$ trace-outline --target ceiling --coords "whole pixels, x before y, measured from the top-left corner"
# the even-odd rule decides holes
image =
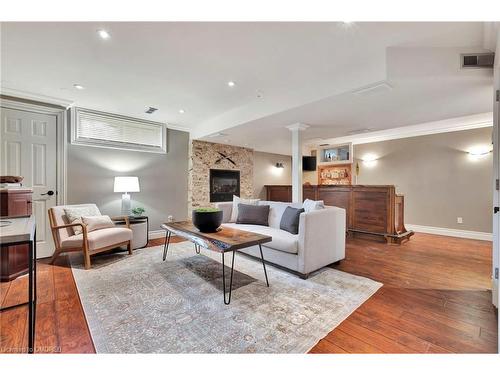
[[[358,129],[379,130],[491,111],[492,72],[487,70],[462,70],[459,66],[459,53],[484,51],[484,24],[475,22],[415,23],[177,23],[173,22],[139,23],[90,23],[19,23],[2,23],[1,44],[1,86],[5,88],[69,100],[78,106],[168,123],[192,131],[192,137],[251,147],[263,151],[290,154],[290,136],[286,126],[300,121],[311,126],[303,135],[308,140],[344,136]],[[381,83],[386,89],[360,94],[354,93],[357,89]],[[105,28],[112,36],[103,41],[95,32]],[[150,106],[160,109],[151,116],[143,112]],[[223,131],[227,136],[211,138],[206,136]],[[83,84],[84,90],[74,89],[73,84]],[[234,81],[237,85],[229,87],[227,81]]]

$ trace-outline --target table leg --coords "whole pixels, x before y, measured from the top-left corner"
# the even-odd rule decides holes
[[[195,250],[196,254],[200,254],[201,250],[200,245],[198,245],[195,243],[194,242]]]
[[[170,231],[166,231],[165,238],[164,246],[163,257],[163,261],[167,260],[166,259],[167,254],[170,241],[171,233]]]
[[[226,299],[226,289],[225,274],[225,270],[224,253],[222,253],[222,268],[223,288],[224,304],[228,305],[230,304],[232,288],[233,275],[234,265],[235,251],[233,251],[231,269],[230,279],[229,292],[227,300]]]
[[[34,339],[33,324],[33,317],[34,313],[33,308],[33,264],[34,263],[33,258],[34,248],[33,243],[31,240],[28,246],[29,250],[28,279],[28,353],[32,354],[34,352],[33,343]]]
[[[266,280],[267,287],[269,287],[269,284],[267,274],[265,263],[262,250],[262,247],[259,243],[259,246],[262,262],[265,276]]]

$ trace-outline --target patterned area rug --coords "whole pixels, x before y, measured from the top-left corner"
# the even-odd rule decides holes
[[[372,280],[328,268],[322,269],[306,280],[268,265],[269,287],[267,289],[261,263],[241,254],[236,254],[231,305],[223,305],[221,255],[204,249],[197,256],[191,242],[171,244],[167,260],[162,262],[162,246],[138,250],[131,256],[122,253],[94,257],[92,270],[85,271],[78,256],[72,258],[73,272],[97,353],[305,353],[379,289],[383,285]],[[226,277],[229,278],[230,255],[226,254]]]

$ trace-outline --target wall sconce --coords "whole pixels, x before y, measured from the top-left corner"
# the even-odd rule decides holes
[[[468,152],[469,159],[476,161],[477,160],[482,159],[488,156],[492,151],[492,150],[491,146],[481,145],[477,146],[475,146],[470,148]]]
[[[276,168],[284,168],[284,164],[281,162],[277,162],[275,165]]]
[[[373,154],[366,154],[360,159],[362,160],[364,165],[368,167],[372,167],[376,165],[378,160],[378,159],[377,155]]]

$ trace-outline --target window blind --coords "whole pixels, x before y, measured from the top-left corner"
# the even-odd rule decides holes
[[[164,124],[137,119],[76,108],[75,124],[74,129],[73,143],[105,147],[121,148],[138,151],[161,152],[166,152],[166,135]]]

